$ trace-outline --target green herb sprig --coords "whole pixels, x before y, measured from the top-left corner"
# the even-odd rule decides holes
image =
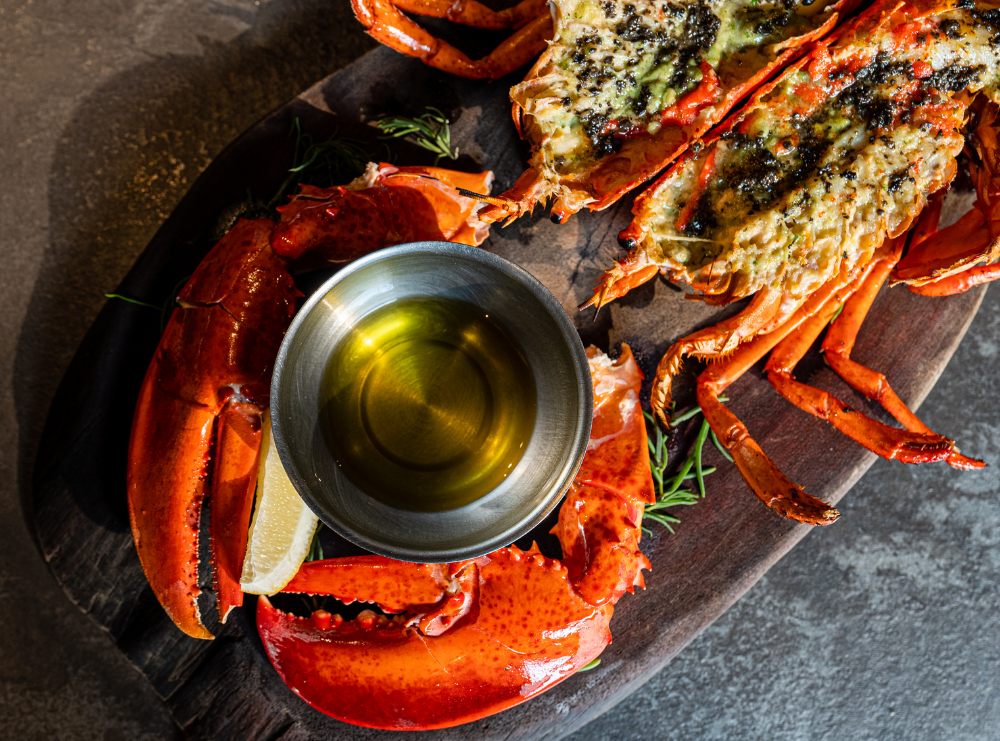
[[[175,285],[161,305],[157,305],[117,293],[108,293],[104,294],[106,298],[121,300],[131,304],[154,310],[160,313],[159,331],[162,336],[168,319],[175,303],[177,294],[183,286],[192,277],[189,275],[185,276]]]
[[[840,305],[832,316],[828,324],[831,325],[835,322],[842,312],[844,308],[845,304],[841,303]]]
[[[279,205],[293,185],[302,183],[324,187],[346,183],[362,174],[372,155],[361,141],[340,137],[336,130],[326,142],[316,143],[310,135],[302,132],[300,119],[295,117],[289,136],[295,135],[295,145],[292,164],[284,181],[266,206],[269,211]]]
[[[447,117],[437,108],[428,106],[425,113],[414,118],[385,116],[376,120],[373,124],[384,134],[383,139],[400,138],[408,137],[411,142],[436,155],[435,165],[444,157],[454,160],[458,158],[459,152],[457,147],[452,150],[450,136],[450,126]]]
[[[723,457],[732,463],[732,458],[704,418],[693,446],[674,476],[665,479],[665,472],[669,464],[666,435],[649,412],[644,412],[648,430],[653,430],[648,439],[652,474],[656,488],[656,502],[646,506],[644,517],[660,524],[674,534],[673,525],[680,522],[679,518],[664,511],[670,507],[694,505],[706,495],[704,477],[716,471],[716,467],[704,467],[702,460],[705,442],[710,438]],[[703,412],[697,405],[690,410],[671,416],[671,427],[692,419]],[[694,480],[698,489],[681,488],[683,483]],[[725,402],[728,398],[720,395],[719,400]]]
[[[312,539],[309,551],[305,559],[305,562],[310,562],[324,559],[324,551],[320,539],[320,532],[323,528],[323,521],[318,522],[318,523]]]

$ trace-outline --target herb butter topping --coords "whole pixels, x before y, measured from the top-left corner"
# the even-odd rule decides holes
[[[698,87],[703,78],[702,63],[708,63],[724,82],[742,82],[774,60],[772,45],[810,31],[822,22],[821,12],[828,4],[822,0],[758,0],[673,2],[657,0],[555,0],[557,21],[551,68],[545,72],[545,89],[531,88],[535,99],[545,104],[528,106],[546,143],[552,168],[559,174],[569,173],[619,150],[625,137],[654,134],[660,130],[664,113]]]
[[[960,131],[967,113],[964,105],[951,97],[960,90],[983,91],[996,101],[1000,13],[956,11],[911,26],[906,39],[886,32],[873,50],[865,40],[834,50],[830,69],[817,72],[815,65],[787,74],[754,111],[716,143],[685,162],[658,186],[650,202],[649,235],[642,246],[650,262],[689,274],[710,265],[715,275],[730,277],[713,288],[744,296],[763,287],[781,287],[793,296],[804,296],[832,277],[844,261],[850,266],[867,261],[885,236],[906,229],[927,195],[949,182],[964,141]]]

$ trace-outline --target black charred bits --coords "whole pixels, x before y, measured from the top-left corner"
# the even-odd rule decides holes
[[[1000,10],[985,10],[972,13],[977,22],[987,27],[993,34],[989,40],[991,47],[995,50],[1000,49]]]
[[[708,5],[703,2],[688,7],[684,31],[680,44],[677,48],[674,65],[675,73],[668,84],[681,92],[689,88],[689,71],[697,66],[703,55],[715,43],[721,23],[719,19],[713,15]],[[657,61],[659,65],[663,56],[662,51]]]
[[[610,120],[608,116],[596,114],[592,110],[580,115],[580,119],[583,126],[584,132],[590,141],[596,153],[600,156],[604,156],[616,153],[621,150],[622,140],[614,135],[609,129]]]
[[[799,144],[792,156],[780,159],[768,149],[765,141],[734,132],[728,132],[722,136],[729,141],[731,148],[739,151],[740,156],[722,172],[724,182],[748,203],[750,213],[755,213],[770,207],[790,190],[797,187],[813,174],[831,142],[814,134],[814,128],[811,120],[798,125]]]
[[[913,80],[912,65],[908,62],[891,62],[887,53],[879,53],[871,64],[855,73],[855,82],[843,91],[839,97],[839,108],[853,108],[856,116],[865,121],[868,129],[873,131],[886,128],[892,124],[896,113],[895,107],[891,100],[883,95],[884,91],[880,87],[890,85],[893,80],[901,77],[907,80]]]
[[[716,225],[716,215],[710,204],[717,202],[719,188],[735,192],[753,214],[770,208],[787,194],[812,178],[818,178],[829,192],[834,178],[841,177],[854,182],[858,175],[848,167],[839,176],[831,166],[820,166],[839,132],[837,120],[862,121],[870,134],[869,141],[879,140],[887,149],[895,146],[891,138],[878,132],[890,129],[896,120],[909,120],[911,104],[894,103],[889,96],[898,89],[901,82],[914,80],[912,65],[908,62],[893,62],[887,54],[878,54],[871,64],[855,73],[853,81],[837,97],[807,118],[793,119],[792,126],[797,136],[797,146],[788,153],[786,144],[780,148],[787,153],[778,157],[769,141],[733,130],[723,134],[722,138],[734,155],[718,174],[720,178],[702,194],[694,214],[685,227],[685,233],[700,237]],[[966,88],[979,76],[981,69],[955,67],[933,73],[923,84],[916,100],[937,90],[950,93]],[[890,176],[887,185],[890,192],[896,192],[906,181],[915,182],[907,168]],[[833,72],[830,79],[842,79],[845,73]]]
[[[684,230],[685,233],[696,237],[702,237],[708,232],[718,227],[717,217],[707,192],[701,196],[695,209],[686,223]]]
[[[625,15],[625,19],[619,22],[615,27],[615,32],[616,36],[625,40],[633,42],[646,41],[651,41],[655,36],[655,31],[651,28],[643,24],[641,17],[636,13],[636,9],[634,5],[629,4],[624,6]]]
[[[903,182],[908,181],[915,184],[915,180],[909,173],[909,168],[894,172],[889,178],[886,188],[889,193],[894,193],[899,190]]]
[[[981,73],[986,70],[984,66],[970,67],[960,67],[956,65],[945,69],[934,72],[924,83],[929,87],[947,93],[955,93],[966,89],[979,79]]]
[[[594,33],[577,38],[569,58],[576,67],[577,94],[598,98],[608,85],[613,85],[618,93],[630,97],[630,113],[636,118],[645,119],[652,92],[647,84],[640,86],[631,70],[646,53],[654,52],[656,66],[671,62],[675,71],[668,85],[676,89],[678,96],[695,86],[694,78],[703,55],[714,44],[721,24],[705,0],[685,7],[667,1],[662,8],[664,18],[671,23],[662,25],[648,17],[649,12],[641,12],[631,3],[621,6],[620,13],[612,0],[606,0],[600,5],[606,18],[617,21],[614,28],[616,50],[621,42],[629,42],[637,47],[635,58],[625,60],[625,70],[617,73],[614,68],[614,56],[601,49],[602,39]],[[594,107],[576,111],[585,134],[599,157],[620,151],[622,130],[627,130],[635,124],[630,121],[614,121],[619,117],[608,102],[599,102]],[[573,102],[565,98],[561,102],[564,107],[571,108]]]
[[[954,40],[961,40],[961,35],[960,30],[961,24],[959,21],[951,19],[945,19],[939,25],[939,30],[948,38]]]

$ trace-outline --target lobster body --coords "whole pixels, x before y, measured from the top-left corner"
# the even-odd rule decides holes
[[[878,0],[851,22],[815,44],[808,54],[755,92],[745,107],[681,156],[634,204],[634,219],[618,239],[630,252],[605,273],[588,305],[601,306],[661,273],[698,291],[691,298],[718,305],[753,297],[742,313],[676,341],[660,361],[650,403],[664,425],[672,397],[672,381],[685,355],[716,361],[698,379],[698,400],[710,425],[730,452],[751,490],[775,512],[808,524],[830,524],[839,514],[786,479],[717,396],[768,352],[767,376],[779,394],[884,458],[910,463],[945,461],[955,468],[980,468],[985,464],[961,454],[951,440],[930,431],[894,393],[883,375],[849,360],[855,336],[879,289],[888,280],[909,284],[918,294],[947,295],[1000,276],[995,262],[1000,256],[1000,164],[997,141],[1000,11],[961,0]],[[832,321],[823,349],[829,363],[848,384],[885,407],[904,429],[871,419],[826,392],[795,380],[794,367]],[[972,210],[952,226],[937,232],[943,193],[956,174],[962,150],[969,151],[970,169],[979,199]]]

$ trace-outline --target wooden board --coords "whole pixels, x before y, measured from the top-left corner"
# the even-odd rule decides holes
[[[312,710],[283,685],[265,657],[254,626],[252,598],[212,643],[188,638],[171,624],[146,583],[132,541],[126,507],[125,462],[132,412],[143,375],[158,339],[158,318],[150,310],[113,300],[102,310],[75,357],[53,403],[36,465],[35,524],[44,556],[71,599],[101,625],[164,699],[180,726],[194,739],[388,739],[400,734],[349,727]],[[335,131],[375,143],[374,131],[361,120],[388,113],[419,113],[428,103],[458,116],[452,134],[463,155],[456,168],[495,170],[498,190],[508,187],[521,171],[527,153],[509,120],[508,79],[488,85],[444,76],[381,47],[323,81],[251,129],[216,158],[153,239],[121,285],[119,293],[159,303],[191,271],[252,191],[258,197],[273,193],[286,174],[294,141],[287,135],[295,118],[319,141]],[[655,525],[641,545],[653,563],[645,592],[621,599],[611,625],[614,639],[598,669],[572,677],[540,697],[492,718],[423,736],[436,739],[554,739],[569,734],[617,703],[661,668],[810,530],[768,512],[749,492],[733,466],[723,465],[709,480],[708,500],[682,512],[676,536]],[[607,350],[630,342],[648,376],[671,341],[728,313],[689,301],[661,280],[649,283],[595,316],[574,311],[618,251],[615,234],[628,222],[630,199],[607,212],[579,215],[563,226],[554,225],[541,213],[506,229],[495,229],[485,247],[524,266],[545,283],[575,319],[584,340]],[[859,339],[854,358],[884,371],[903,400],[917,405],[930,390],[963,335],[982,298],[983,289],[947,299],[927,299],[898,289],[883,291]],[[783,470],[813,493],[835,503],[874,461],[872,455],[778,397],[756,368],[729,390],[730,405]],[[814,350],[802,364],[799,377],[838,393],[847,403],[886,418],[832,375]],[[402,148],[400,164],[430,163],[424,152]],[[695,365],[685,372],[689,392]],[[708,464],[721,463],[713,449]]]

